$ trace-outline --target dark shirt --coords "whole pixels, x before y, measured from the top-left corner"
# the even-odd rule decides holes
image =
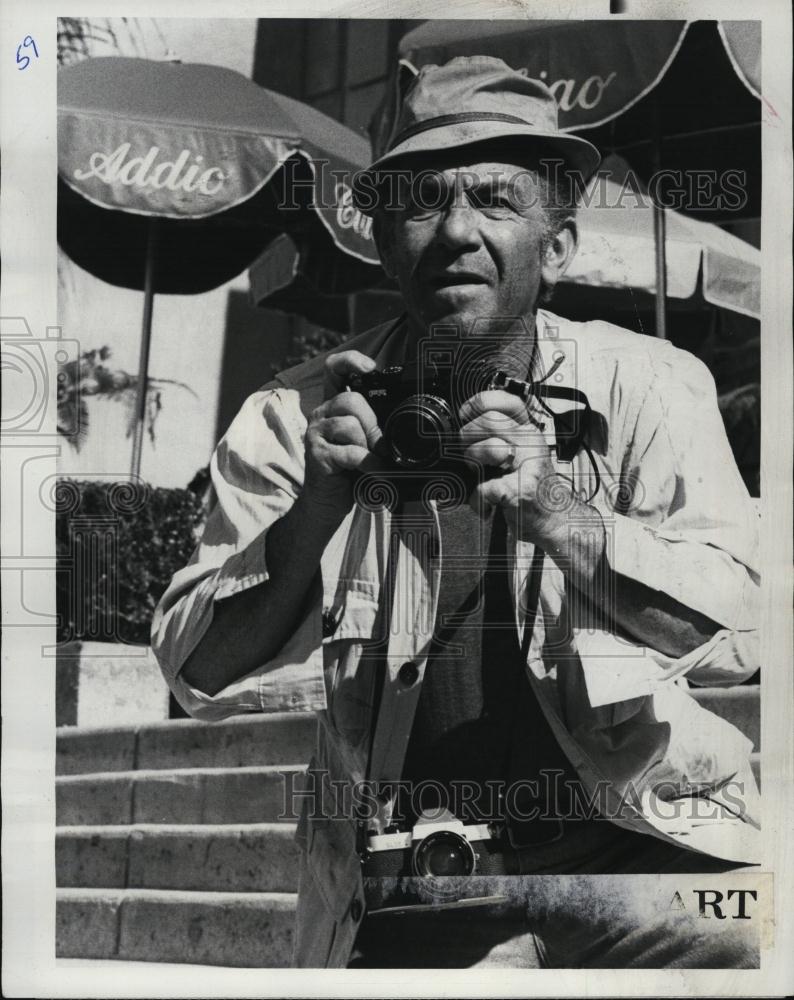
[[[500,781],[505,789],[510,782],[538,779],[541,769],[565,772],[556,780],[562,789],[565,781],[578,779],[560,748],[529,685],[519,645],[509,585],[505,521],[500,509],[484,521],[467,506],[440,512],[442,567],[436,629],[407,752],[402,778],[412,783],[414,794],[404,794],[399,804],[410,823],[421,810],[444,806],[467,823],[503,818],[503,805],[498,796]],[[524,789],[517,804],[527,812],[528,791]],[[419,793],[415,789],[418,782],[429,782]]]

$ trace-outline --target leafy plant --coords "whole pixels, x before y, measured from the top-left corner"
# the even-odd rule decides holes
[[[67,65],[90,57],[103,50],[126,55],[145,56],[147,48],[142,30],[141,19],[124,17],[113,18],[60,17],[57,20],[57,58],[59,65]],[[148,19],[165,48],[165,42],[156,19]]]
[[[111,369],[104,364],[111,356],[110,348],[106,347],[83,352],[78,360],[69,361],[59,367],[57,398],[57,430],[78,452],[85,442],[89,427],[89,410],[85,399],[89,396],[99,396],[122,403],[128,409],[127,438],[133,433],[136,419],[135,407],[139,377],[120,369]],[[146,424],[150,441],[155,442],[155,424],[162,407],[162,390],[167,386],[179,387],[197,398],[190,386],[176,380],[147,377]]]
[[[59,642],[83,639],[148,644],[152,615],[173,574],[186,565],[199,538],[206,512],[201,497],[188,489],[162,489],[135,482],[81,481],[65,478],[58,480],[55,496],[56,518],[56,599]]]
[[[283,370],[309,360],[319,354],[343,344],[349,338],[350,334],[311,326],[307,332],[296,333],[292,338],[290,346],[290,352],[283,361],[271,366],[271,375],[274,376]]]

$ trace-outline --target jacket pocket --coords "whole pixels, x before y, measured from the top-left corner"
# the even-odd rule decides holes
[[[359,599],[347,606],[333,633],[324,643],[324,671],[328,709],[328,720],[333,730],[351,747],[358,747],[367,737],[371,724],[376,686],[375,680],[382,658],[377,656],[374,631],[377,614],[377,603]]]

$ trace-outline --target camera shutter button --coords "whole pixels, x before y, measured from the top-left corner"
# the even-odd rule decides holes
[[[400,681],[406,688],[412,686],[417,680],[419,673],[417,665],[413,661],[409,661],[401,665],[398,676]]]

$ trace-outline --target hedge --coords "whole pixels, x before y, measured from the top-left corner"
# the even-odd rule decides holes
[[[200,497],[189,490],[156,488],[130,482],[83,481],[59,478],[55,493],[56,529],[58,642],[85,640],[148,644],[152,613],[175,571],[185,566],[200,536],[205,510]]]

